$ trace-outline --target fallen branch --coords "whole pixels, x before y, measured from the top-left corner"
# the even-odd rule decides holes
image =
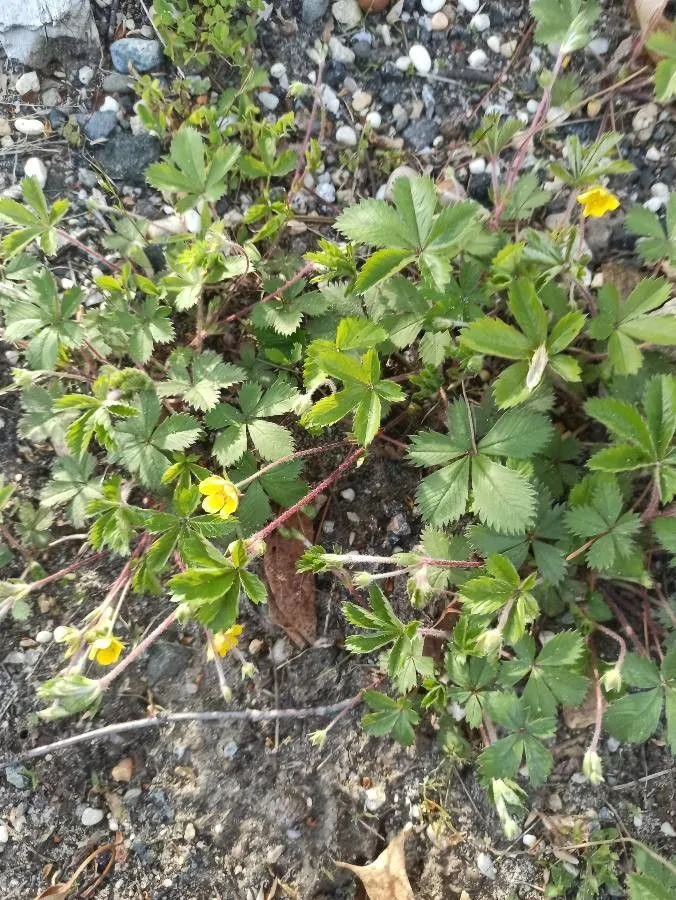
[[[156,727],[163,727],[176,723],[196,721],[207,723],[217,723],[234,720],[254,722],[271,721],[283,719],[300,719],[332,717],[355,705],[357,700],[361,698],[361,692],[354,697],[329,705],[304,708],[294,708],[263,710],[249,708],[241,710],[223,711],[202,711],[169,713],[152,717],[111,724],[34,748],[14,758],[0,761],[0,769],[7,768],[31,759],[39,758],[53,752],[115,734]]]

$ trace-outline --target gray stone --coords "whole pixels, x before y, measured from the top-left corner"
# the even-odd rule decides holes
[[[154,684],[164,679],[175,677],[185,670],[191,653],[186,647],[166,641],[159,641],[150,649],[146,672],[148,683]]]
[[[439,135],[439,127],[433,120],[423,119],[411,123],[403,132],[403,137],[414,150],[419,151],[432,146],[433,141]]]
[[[8,57],[35,68],[45,68],[53,59],[66,66],[77,60],[99,61],[101,51],[100,42],[89,0],[1,0],[0,5],[0,42]]]
[[[157,138],[145,133],[136,135],[123,131],[118,131],[96,153],[97,160],[108,176],[115,180],[133,184],[145,184],[144,173],[146,168],[152,163],[158,160],[160,153],[160,144]]]
[[[301,17],[304,23],[310,24],[323,17],[327,11],[330,0],[303,0]]]
[[[389,522],[387,526],[387,533],[394,538],[402,538],[411,535],[411,527],[405,515],[401,512],[395,514]]]
[[[585,223],[585,240],[593,256],[607,251],[612,233],[612,225],[603,218],[588,218]]]
[[[130,93],[133,89],[133,80],[127,75],[116,72],[111,72],[104,77],[102,84],[103,91],[107,93]]]
[[[117,125],[117,113],[111,110],[97,110],[90,114],[86,113],[78,115],[77,119],[89,140],[95,141],[106,138],[110,135]]]
[[[162,49],[159,41],[139,38],[124,38],[113,42],[110,46],[111,59],[114,67],[119,73],[128,73],[130,64],[138,72],[145,72],[160,66],[163,58]]]

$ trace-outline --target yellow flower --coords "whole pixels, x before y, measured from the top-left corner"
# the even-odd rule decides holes
[[[229,479],[218,476],[210,476],[199,483],[199,491],[206,496],[201,506],[209,514],[219,514],[221,518],[227,519],[234,513],[238,506],[239,496],[236,488]]]
[[[620,204],[619,198],[611,192],[601,185],[595,185],[577,196],[577,202],[583,206],[583,216],[598,218],[603,216],[608,212],[612,211],[618,208]]]
[[[213,634],[211,643],[213,648],[208,654],[208,658],[213,658],[213,649],[219,656],[223,657],[230,651],[236,647],[238,643],[238,639],[243,630],[243,626],[239,624],[235,624],[224,631],[220,631]]]
[[[90,660],[95,659],[98,664],[105,666],[116,663],[124,648],[123,643],[112,634],[110,633],[96,639],[91,643],[88,656]]]

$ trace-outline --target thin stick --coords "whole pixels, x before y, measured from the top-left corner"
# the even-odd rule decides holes
[[[0,762],[0,768],[6,768],[27,760],[41,757],[56,751],[111,735],[155,727],[164,727],[171,724],[195,721],[207,723],[218,723],[235,720],[252,722],[275,721],[281,719],[300,719],[332,717],[355,704],[355,696],[330,705],[305,708],[294,708],[263,710],[248,708],[242,710],[190,711],[164,714],[153,717],[111,724],[34,748],[15,758]]]
[[[266,295],[260,300],[254,302],[226,317],[223,321],[227,324],[232,322],[245,315],[259,304],[268,302],[279,297],[284,291],[307,275],[314,273],[316,271],[316,267],[313,263],[309,263],[304,266],[294,275],[278,288],[274,291]]]
[[[31,583],[27,586],[31,592],[40,589],[45,586],[52,583],[69,574],[89,564],[97,561],[101,558],[107,555],[107,551],[102,551],[80,560],[76,561],[68,566],[37,581]]]
[[[238,489],[242,488],[281,465],[294,460],[322,453],[345,445],[348,441],[342,440],[332,442],[324,445],[290,453],[264,466],[254,474],[234,484]]]

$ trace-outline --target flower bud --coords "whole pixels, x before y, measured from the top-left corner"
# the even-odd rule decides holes
[[[601,683],[604,689],[609,692],[618,692],[622,687],[622,678],[621,673],[618,667],[616,666],[604,672],[601,678]]]
[[[602,762],[599,754],[595,751],[588,749],[585,754],[582,766],[582,773],[588,780],[592,786],[597,786],[604,781],[603,775]]]

